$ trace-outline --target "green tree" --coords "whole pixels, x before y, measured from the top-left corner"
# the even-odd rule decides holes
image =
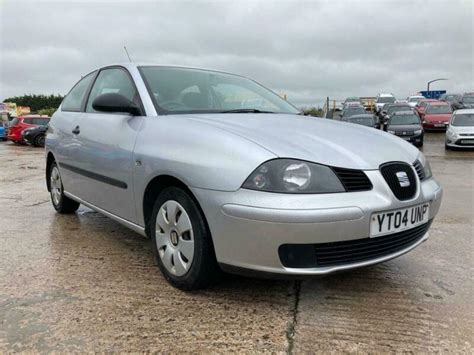
[[[39,94],[41,95],[31,94],[6,98],[2,102],[10,102],[15,103],[19,106],[29,106],[32,112],[37,112],[43,109],[57,109],[61,103],[64,97],[61,95],[52,95],[54,94],[47,95]]]

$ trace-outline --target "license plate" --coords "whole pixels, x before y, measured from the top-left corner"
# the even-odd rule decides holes
[[[445,127],[445,124],[436,124],[433,126],[438,127]]]
[[[429,217],[429,203],[426,203],[419,205],[397,210],[387,211],[373,214],[371,220],[370,233],[370,237],[376,237],[399,232],[410,229],[427,222]]]
[[[474,140],[470,139],[466,139],[468,140],[461,140],[461,143],[464,144],[474,144]]]

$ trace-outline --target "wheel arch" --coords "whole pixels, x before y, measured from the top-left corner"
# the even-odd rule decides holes
[[[171,175],[163,174],[164,175],[159,175],[150,180],[145,189],[141,206],[143,214],[146,235],[150,238],[150,223],[154,204],[159,194],[165,189],[169,187],[178,187],[186,191],[196,204],[202,215],[208,231],[210,231],[206,216],[205,215],[199,202],[196,197],[185,183],[181,180]]]
[[[47,154],[46,165],[46,173],[45,171],[46,177],[46,182],[48,193],[50,190],[50,169],[52,164],[56,161],[54,156],[52,152],[48,152]]]

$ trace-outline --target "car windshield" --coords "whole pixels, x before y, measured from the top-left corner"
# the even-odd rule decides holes
[[[185,68],[153,66],[144,66],[139,68],[141,74],[148,88],[150,94],[158,112],[164,114],[196,113],[261,112],[300,114],[299,110],[276,94],[250,79],[235,75],[213,71]]]
[[[355,115],[364,114],[366,113],[365,109],[362,107],[350,107],[346,109],[343,114],[343,117],[350,117]]]
[[[474,103],[474,96],[464,96],[462,100],[463,102],[468,103]]]
[[[395,101],[395,97],[391,96],[389,97],[380,97],[377,99],[377,103],[394,103]]]
[[[394,115],[390,120],[390,125],[411,125],[417,124],[421,123],[417,115],[413,114],[405,114],[401,115]]]
[[[427,108],[426,113],[431,114],[447,114],[452,113],[452,110],[450,106],[448,105],[429,105]]]
[[[351,117],[348,121],[348,122],[356,124],[358,124],[366,126],[373,126],[374,122],[372,118],[370,117]]]
[[[452,120],[451,125],[454,126],[474,126],[474,114],[457,114]]]
[[[405,111],[409,111],[411,110],[410,106],[406,105],[401,105],[403,106],[390,106],[387,111],[388,114],[395,113],[393,112]]]

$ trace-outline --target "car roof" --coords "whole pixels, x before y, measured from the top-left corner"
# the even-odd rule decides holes
[[[120,66],[124,67],[128,69],[134,68],[151,66],[158,67],[165,67],[178,68],[187,69],[202,70],[215,72],[246,77],[241,75],[229,72],[209,68],[189,66],[180,65],[172,64],[162,64],[150,62],[119,62],[117,63],[109,64],[96,69],[96,70],[105,68],[113,66]]]
[[[377,96],[379,97],[394,97],[394,95],[392,94],[386,93],[382,93]]]
[[[439,101],[435,100],[437,101],[430,102],[430,106],[450,106],[450,104],[443,101]]]

